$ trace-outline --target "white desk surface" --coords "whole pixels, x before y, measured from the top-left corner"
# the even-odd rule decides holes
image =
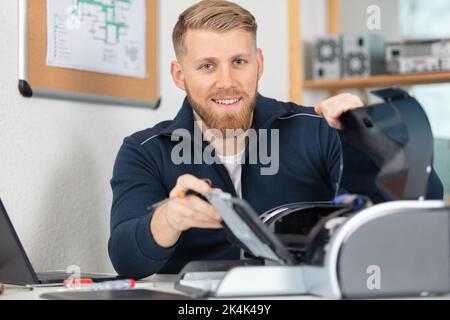
[[[56,292],[64,289],[60,286],[50,287],[36,287],[31,290],[27,288],[15,286],[5,285],[6,287],[4,293],[0,296],[0,300],[42,300],[41,295],[47,293]],[[136,284],[136,288],[143,289],[149,289],[159,291],[174,293],[180,293],[174,289],[174,283],[176,279],[176,275],[156,275],[137,282]]]
[[[42,300],[41,295],[47,293],[56,292],[64,288],[60,287],[43,287],[35,288],[32,290],[26,288],[6,285],[6,291],[0,296],[0,300]],[[141,280],[136,283],[136,288],[153,290],[171,293],[182,293],[174,289],[174,285],[177,275],[154,275],[154,276]],[[280,299],[284,300],[301,299],[318,299],[317,297],[309,296],[288,296],[284,297],[278,296],[276,297],[246,297],[246,299],[251,299],[276,300]]]
[[[32,290],[21,287],[10,286],[8,284],[4,293],[0,296],[0,300],[43,300],[40,296],[46,293],[56,292],[62,289],[62,287],[45,287],[35,288]],[[141,280],[136,283],[136,288],[154,290],[163,292],[184,294],[174,289],[174,285],[177,275],[154,275],[154,276]],[[267,297],[269,296],[261,297],[245,297],[245,299],[252,300],[316,300],[321,299],[315,296],[300,295],[298,296],[283,296]],[[414,299],[426,300],[430,299],[445,300],[450,300],[450,294],[445,296],[440,296],[409,298],[404,299]],[[243,298],[235,298],[241,300]]]

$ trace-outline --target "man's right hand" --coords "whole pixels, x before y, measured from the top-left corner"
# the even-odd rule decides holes
[[[222,228],[220,216],[212,205],[195,196],[189,196],[183,199],[179,199],[176,194],[187,189],[194,190],[203,195],[209,192],[220,192],[220,189],[212,189],[206,182],[191,175],[183,175],[178,178],[176,186],[171,191],[169,195],[170,200],[163,205],[156,209],[151,220],[150,227],[150,231],[154,239],[159,246],[166,248],[172,247],[178,240],[182,232],[191,228],[216,229]]]

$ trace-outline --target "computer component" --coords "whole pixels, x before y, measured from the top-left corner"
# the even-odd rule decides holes
[[[365,35],[343,35],[342,39],[343,47],[343,78],[360,77],[365,77],[384,73],[384,38],[378,35],[370,34]]]
[[[324,36],[319,38],[315,45],[314,54],[314,79],[318,80],[325,79],[331,80],[332,79],[338,79],[342,77],[342,70],[341,66],[342,56],[342,41],[340,36],[334,36],[330,35],[328,36]]]
[[[450,40],[413,40],[409,41],[386,44],[385,59],[386,68],[388,73],[407,73],[422,72],[445,71],[450,70]]]

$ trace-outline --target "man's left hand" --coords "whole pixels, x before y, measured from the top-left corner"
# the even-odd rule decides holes
[[[339,130],[343,130],[343,125],[340,120],[340,116],[347,111],[361,107],[364,105],[362,101],[358,96],[348,93],[344,93],[330,98],[322,102],[315,106],[315,112],[324,118],[328,123],[332,127]]]

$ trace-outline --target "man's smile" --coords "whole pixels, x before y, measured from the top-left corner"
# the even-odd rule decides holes
[[[242,99],[241,97],[224,97],[226,98],[215,99],[211,99],[217,107],[224,109],[231,110],[229,109],[234,109],[240,106],[240,103]]]

